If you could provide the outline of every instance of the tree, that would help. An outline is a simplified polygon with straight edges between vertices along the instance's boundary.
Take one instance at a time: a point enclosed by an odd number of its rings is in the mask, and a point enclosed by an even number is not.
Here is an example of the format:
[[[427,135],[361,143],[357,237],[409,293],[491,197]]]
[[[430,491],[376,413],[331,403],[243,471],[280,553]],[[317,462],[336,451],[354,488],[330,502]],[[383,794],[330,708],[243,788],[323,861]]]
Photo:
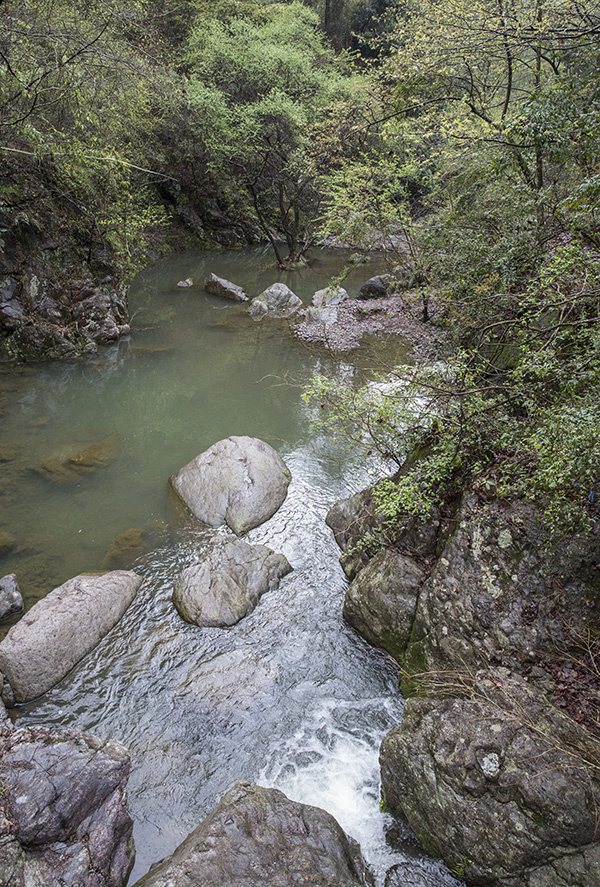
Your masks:
[[[322,202],[314,140],[318,123],[328,103],[348,88],[348,80],[320,35],[317,16],[300,2],[289,5],[272,4],[270,20],[265,21],[260,13],[254,18],[229,17],[225,22],[216,19],[195,29],[191,39],[189,57],[192,76],[188,89],[190,104],[197,118],[195,126],[208,163],[217,181],[222,182],[224,194],[233,202],[241,195],[246,198],[237,211],[252,217],[272,244],[279,266],[290,266],[300,261],[314,241],[314,223]],[[287,256],[283,255],[278,243],[281,235],[289,248]],[[232,194],[231,179],[237,185]]]

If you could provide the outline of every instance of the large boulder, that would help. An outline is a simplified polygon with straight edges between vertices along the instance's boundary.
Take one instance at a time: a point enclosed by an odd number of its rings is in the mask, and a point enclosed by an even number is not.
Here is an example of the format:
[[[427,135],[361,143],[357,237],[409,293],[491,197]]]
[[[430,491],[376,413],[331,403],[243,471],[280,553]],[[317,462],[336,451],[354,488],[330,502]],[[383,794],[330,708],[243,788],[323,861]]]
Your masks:
[[[44,693],[65,676],[87,653],[91,651],[119,620],[132,601],[142,581],[141,577],[132,572],[115,571],[100,575],[79,575],[55,589],[33,606],[9,632],[0,644],[0,670],[12,688],[16,702],[27,702]]]
[[[193,514],[201,521],[209,526],[216,527],[226,523],[238,536],[263,523],[277,511],[286,497],[291,475],[283,460],[272,447],[259,439],[242,436],[233,436],[215,444],[190,462],[169,479],[171,487]]]
[[[225,796],[217,807],[184,841],[169,858],[160,863],[137,883],[135,887],[230,887],[334,887],[369,887],[373,882],[364,864],[357,844],[346,835],[333,817],[321,809],[291,801],[281,791],[238,782]]]
[[[362,300],[382,298],[389,294],[391,275],[387,274],[372,277],[363,284],[358,293],[358,299]]]
[[[438,508],[434,506],[426,520],[407,513],[397,514],[392,518],[385,515],[378,502],[377,484],[334,504],[326,515],[326,523],[333,531],[336,542],[343,551],[340,562],[349,579],[353,579],[375,554],[384,547],[393,546],[422,558],[428,558],[435,553],[441,524],[441,516]]]
[[[544,660],[550,650],[567,649],[574,626],[584,627],[595,616],[600,600],[600,536],[595,532],[578,535],[566,534],[562,541],[551,544],[533,505],[522,503],[482,502],[474,495],[466,495],[452,526],[452,530],[421,592],[405,665],[409,672],[470,667],[474,669],[497,663],[518,671]]]
[[[201,561],[185,569],[177,580],[173,595],[173,601],[182,619],[200,626],[232,626],[254,609],[263,593],[277,586],[281,578],[289,573],[292,569],[284,555],[276,553],[264,545],[250,545],[238,539],[214,543],[204,555]]]
[[[23,600],[18,587],[17,579],[15,574],[10,574],[0,578],[0,622],[10,619],[14,616],[23,612],[24,608]]]
[[[388,652],[400,662],[405,652],[412,628],[419,593],[425,574],[414,559],[405,556],[395,550],[385,549],[376,554],[352,581],[346,593],[343,610],[344,618],[371,644]]]
[[[0,728],[0,784],[2,788],[0,807],[0,883],[6,887],[43,887],[53,885],[65,887],[121,887],[125,884],[134,859],[133,822],[127,811],[127,783],[130,767],[129,755],[125,747],[115,740],[104,741],[75,729],[50,729],[42,727],[16,729]]]
[[[212,273],[204,280],[204,287],[207,292],[235,302],[244,302],[248,301],[248,297],[242,287],[233,283],[230,281],[220,277]]]
[[[297,312],[302,306],[302,300],[292,292],[288,286],[279,282],[270,286],[251,302],[246,310],[251,317],[259,319],[267,315],[280,318],[286,318]]]
[[[587,731],[551,705],[537,689],[502,669],[491,669],[468,680],[446,677],[441,693],[463,692],[467,698],[412,698],[406,701],[403,723],[385,736],[380,753],[382,787],[387,807],[403,814],[426,848],[472,884],[495,887],[594,887],[598,884],[600,849],[597,841],[597,813],[600,800],[600,758],[597,740],[593,741]]]

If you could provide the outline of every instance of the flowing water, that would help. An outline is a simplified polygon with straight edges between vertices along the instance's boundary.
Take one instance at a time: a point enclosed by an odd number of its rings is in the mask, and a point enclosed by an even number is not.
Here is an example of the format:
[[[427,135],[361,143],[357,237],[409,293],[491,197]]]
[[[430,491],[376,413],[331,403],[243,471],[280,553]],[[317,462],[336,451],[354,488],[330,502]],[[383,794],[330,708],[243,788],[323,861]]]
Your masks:
[[[134,282],[130,297],[134,331],[129,339],[76,363],[5,369],[0,375],[0,530],[14,537],[13,548],[0,559],[1,575],[15,571],[28,607],[52,588],[80,572],[110,567],[132,567],[145,578],[140,593],[119,624],[67,677],[43,697],[12,712],[16,723],[73,726],[125,742],[133,756],[128,805],[135,821],[136,861],[131,883],[172,850],[194,828],[238,778],[280,788],[292,798],[326,808],[358,840],[381,885],[387,868],[400,863],[411,887],[456,884],[439,864],[424,858],[407,830],[379,811],[378,747],[384,734],[402,718],[396,666],[345,626],[341,614],[346,581],[338,563],[339,552],[323,519],[330,505],[373,481],[364,464],[350,458],[333,440],[310,431],[311,409],[301,400],[302,388],[315,370],[347,382],[364,379],[373,358],[366,347],[359,357],[338,357],[292,338],[286,321],[251,321],[240,306],[205,294],[200,283],[210,270],[237,282],[253,294],[280,278],[306,301],[342,268],[345,257],[339,250],[319,253],[309,270],[278,276],[267,250],[175,256],[144,271]],[[182,622],[170,600],[175,579],[216,533],[184,519],[169,499],[166,482],[173,472],[218,440],[231,435],[258,436],[274,446],[287,462],[293,478],[285,504],[269,522],[249,533],[248,541],[264,543],[285,554],[295,570],[276,589],[264,595],[255,611],[230,630],[201,628]],[[81,472],[63,471],[65,457],[105,441],[98,467]],[[407,358],[400,342],[378,340],[372,349],[399,363]],[[350,291],[383,267],[376,263],[353,272],[346,285]],[[189,276],[199,283],[188,289],[177,288],[176,281]],[[121,548],[110,546],[121,535]]]

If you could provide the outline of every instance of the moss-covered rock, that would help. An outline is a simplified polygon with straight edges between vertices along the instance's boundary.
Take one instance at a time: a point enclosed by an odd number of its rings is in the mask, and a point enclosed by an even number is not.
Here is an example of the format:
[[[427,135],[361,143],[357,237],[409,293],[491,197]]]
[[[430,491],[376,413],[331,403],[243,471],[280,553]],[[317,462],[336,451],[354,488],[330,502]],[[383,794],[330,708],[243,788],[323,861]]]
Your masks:
[[[386,735],[380,753],[382,785],[388,807],[402,813],[430,852],[444,859],[449,868],[461,871],[469,884],[492,887],[594,887],[598,884],[597,811],[600,800],[600,748],[582,728],[547,702],[543,693],[501,669],[479,673],[470,683],[468,698],[411,698],[406,702],[403,724]],[[453,693],[452,682],[448,681],[448,693]]]

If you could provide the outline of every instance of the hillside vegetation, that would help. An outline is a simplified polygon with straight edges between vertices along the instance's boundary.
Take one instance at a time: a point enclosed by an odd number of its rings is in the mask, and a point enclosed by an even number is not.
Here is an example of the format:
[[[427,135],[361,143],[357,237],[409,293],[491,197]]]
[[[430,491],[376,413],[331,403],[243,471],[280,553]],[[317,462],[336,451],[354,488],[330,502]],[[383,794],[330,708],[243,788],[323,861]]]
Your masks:
[[[149,258],[174,246],[242,243],[268,238],[279,267],[297,267],[312,244],[326,237],[367,246],[376,239],[395,249],[397,285],[410,288],[408,298],[449,335],[444,368],[419,366],[391,395],[341,392],[315,379],[314,393],[333,408],[327,420],[368,425],[367,447],[377,446],[400,464],[417,450],[422,456],[400,484],[402,504],[422,513],[456,481],[468,479],[484,493],[541,497],[551,523],[565,529],[585,522],[596,505],[600,448],[599,381],[600,10],[597,2],[562,0],[410,0],[326,0],[286,3],[251,0],[141,0],[125,4],[112,0],[25,0],[3,4],[0,43],[0,158],[4,179],[0,207],[6,261],[1,314],[3,355],[18,358],[67,355],[90,347],[72,313],[82,286],[99,287],[108,300],[123,299],[123,285]],[[414,390],[420,391],[422,410],[414,409]]]

